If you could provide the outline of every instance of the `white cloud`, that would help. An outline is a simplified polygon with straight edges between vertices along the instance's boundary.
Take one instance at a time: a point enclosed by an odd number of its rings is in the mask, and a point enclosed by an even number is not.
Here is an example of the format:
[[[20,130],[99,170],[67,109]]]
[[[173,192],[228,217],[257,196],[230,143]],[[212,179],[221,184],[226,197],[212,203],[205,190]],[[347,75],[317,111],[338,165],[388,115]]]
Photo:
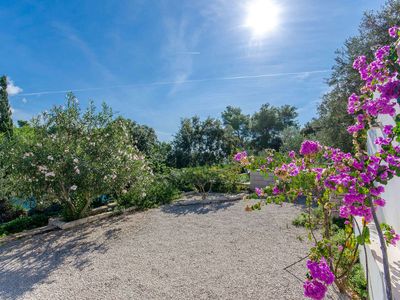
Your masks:
[[[27,103],[28,101],[25,97],[21,100],[23,103]]]
[[[19,87],[13,84],[15,83],[9,78],[7,78],[7,92],[9,96],[17,95],[23,91],[22,88]]]

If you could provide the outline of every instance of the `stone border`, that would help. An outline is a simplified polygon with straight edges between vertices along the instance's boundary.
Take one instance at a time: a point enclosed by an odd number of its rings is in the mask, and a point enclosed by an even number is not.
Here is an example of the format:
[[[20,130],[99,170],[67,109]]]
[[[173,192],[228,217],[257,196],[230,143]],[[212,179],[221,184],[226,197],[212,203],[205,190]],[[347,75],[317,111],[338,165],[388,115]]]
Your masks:
[[[61,218],[50,218],[47,226],[31,229],[33,230],[27,230],[17,233],[8,235],[0,239],[0,245],[5,243],[27,237],[31,237],[37,235],[60,229],[65,230],[73,228],[84,224],[122,214],[126,214],[130,212],[138,210],[136,206],[135,206],[124,209],[109,211],[90,216],[80,219],[68,222],[61,221]],[[103,209],[97,209],[97,212],[101,211],[105,208],[99,207]],[[113,209],[116,205],[112,205]]]
[[[227,202],[232,202],[236,201],[243,200],[247,194],[245,193],[241,193],[231,197],[221,198],[205,200],[181,200],[171,204],[173,205],[182,206],[197,205],[202,204],[200,205],[215,204]]]
[[[57,227],[53,225],[47,225],[47,226],[35,228],[30,230],[27,230],[13,234],[8,235],[2,238],[0,238],[0,245],[4,243],[20,239],[27,237],[31,237],[37,235],[49,232],[57,229]]]
[[[96,221],[108,218],[116,215],[129,213],[129,212],[138,210],[136,206],[134,206],[121,210],[117,210],[109,211],[94,215],[68,222],[61,221],[61,219],[57,218],[53,219],[49,219],[49,225],[51,225],[60,229],[65,230],[69,229],[85,224],[95,221]]]

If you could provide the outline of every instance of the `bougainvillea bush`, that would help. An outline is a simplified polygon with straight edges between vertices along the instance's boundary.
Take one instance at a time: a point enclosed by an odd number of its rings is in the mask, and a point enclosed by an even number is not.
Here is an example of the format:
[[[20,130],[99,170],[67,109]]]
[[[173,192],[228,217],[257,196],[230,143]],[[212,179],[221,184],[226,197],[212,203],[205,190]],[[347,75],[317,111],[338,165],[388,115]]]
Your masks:
[[[100,111],[96,113],[96,109],[92,103],[85,112],[81,112],[77,99],[70,93],[65,106],[58,106],[36,118],[30,125],[33,131],[29,139],[16,136],[10,143],[7,155],[9,156],[11,165],[10,172],[14,182],[17,195],[25,198],[34,197],[38,204],[60,202],[64,208],[64,215],[66,219],[74,219],[86,216],[93,200],[102,195],[109,195],[115,197],[127,192],[128,188],[145,180],[151,175],[143,157],[129,142],[127,129],[118,120],[114,120],[111,109],[104,105]]]
[[[263,172],[273,172],[276,178],[276,185],[255,191],[259,196],[266,197],[267,202],[274,201],[296,200],[301,196],[305,197],[311,215],[311,205],[318,205],[323,211],[323,225],[321,234],[315,234],[311,225],[309,237],[315,244],[310,250],[307,263],[308,272],[304,287],[304,295],[313,299],[324,299],[329,285],[335,283],[341,292],[348,293],[348,277],[358,258],[358,249],[369,243],[369,223],[373,222],[379,238],[383,259],[386,299],[393,299],[387,253],[387,247],[394,245],[400,240],[400,235],[388,224],[380,224],[376,214],[376,209],[385,205],[386,199],[381,198],[387,183],[393,176],[400,176],[400,148],[397,144],[400,140],[400,116],[396,111],[396,107],[400,101],[400,30],[396,26],[389,29],[389,35],[398,40],[390,45],[379,47],[375,53],[375,60],[368,63],[365,56],[361,56],[356,59],[353,66],[358,70],[365,84],[359,95],[354,94],[349,97],[348,113],[355,116],[355,124],[349,127],[348,131],[353,137],[354,153],[345,153],[339,149],[324,146],[315,141],[303,141],[298,154],[290,151],[287,162],[280,156],[278,165],[274,161],[274,157],[268,156],[263,164],[243,152],[236,154],[234,159],[250,169],[259,169]],[[383,135],[374,141],[379,148],[376,154],[368,154],[366,147],[368,129],[381,127]],[[332,235],[333,217],[344,218],[346,239],[334,239]],[[383,126],[378,123],[379,115],[388,115],[393,117],[396,124]],[[257,203],[247,209],[261,209],[261,203]]]

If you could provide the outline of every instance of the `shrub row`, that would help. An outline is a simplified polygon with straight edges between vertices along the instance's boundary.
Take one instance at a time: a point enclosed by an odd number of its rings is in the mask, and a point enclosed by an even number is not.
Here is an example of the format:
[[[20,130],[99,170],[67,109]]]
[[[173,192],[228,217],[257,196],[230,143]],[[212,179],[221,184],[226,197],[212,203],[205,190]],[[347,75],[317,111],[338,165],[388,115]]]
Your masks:
[[[47,225],[49,217],[43,214],[35,214],[37,215],[27,216],[21,216],[11,221],[4,223],[0,225],[0,236],[6,235],[19,232],[30,229]]]

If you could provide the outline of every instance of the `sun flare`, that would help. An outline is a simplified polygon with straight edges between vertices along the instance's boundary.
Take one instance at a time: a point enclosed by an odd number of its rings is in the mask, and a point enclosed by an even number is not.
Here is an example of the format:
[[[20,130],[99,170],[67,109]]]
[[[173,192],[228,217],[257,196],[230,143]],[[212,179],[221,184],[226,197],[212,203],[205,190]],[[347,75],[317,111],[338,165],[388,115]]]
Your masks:
[[[271,0],[251,0],[246,6],[246,18],[244,24],[244,26],[250,29],[252,33],[253,37],[258,39],[264,37],[268,33],[272,32],[279,24],[279,18],[281,7]]]

